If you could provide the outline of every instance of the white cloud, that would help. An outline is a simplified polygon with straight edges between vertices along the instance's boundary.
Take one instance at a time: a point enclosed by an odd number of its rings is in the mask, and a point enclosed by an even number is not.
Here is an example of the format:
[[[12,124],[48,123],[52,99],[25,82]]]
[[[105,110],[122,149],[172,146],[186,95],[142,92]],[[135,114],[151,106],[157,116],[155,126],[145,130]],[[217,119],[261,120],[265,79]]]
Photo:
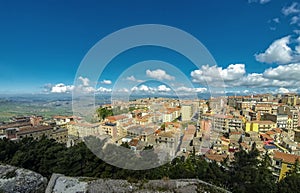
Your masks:
[[[126,77],[126,80],[132,81],[136,81],[136,78],[132,75],[133,76]]]
[[[293,16],[291,19],[290,25],[291,23],[291,25],[295,24],[299,24],[300,20],[300,17],[298,16]]]
[[[209,80],[213,82],[214,77],[214,73],[220,72],[224,78],[225,87],[241,89],[243,87],[252,88],[277,88],[282,87],[289,88],[296,88],[300,87],[300,63],[294,63],[285,65],[280,65],[275,68],[270,68],[266,69],[263,73],[253,73],[247,74],[245,71],[245,65],[230,65],[229,67],[222,69],[224,68],[214,66],[210,67],[206,66],[203,67],[199,70],[192,71],[191,74],[194,82],[199,83],[203,83],[205,79]],[[194,92],[192,88],[179,87],[176,91]]]
[[[291,15],[289,14],[293,14],[300,13],[300,11],[299,4],[297,2],[293,2],[290,6],[284,7],[282,9],[282,13],[286,16]]]
[[[241,77],[245,74],[246,70],[245,72],[245,65],[243,64],[230,64],[228,67],[228,68],[221,70],[221,74],[222,78],[226,81],[231,80],[235,80]]]
[[[271,1],[272,0],[248,0],[248,3],[256,3],[265,4]]]
[[[50,88],[48,90],[52,93],[70,93],[71,91],[75,91],[81,93],[89,93],[97,91],[96,89],[90,86],[89,87],[90,80],[87,78],[81,76],[77,78],[80,81],[78,85],[76,85],[76,87],[73,85],[66,85],[62,83],[57,84],[53,86],[52,85],[46,85]],[[50,87],[51,86],[51,89]]]
[[[275,63],[284,64],[292,62],[293,58],[292,54],[293,54],[292,50],[288,45],[290,42],[290,36],[287,36],[280,39],[274,41],[267,49],[264,53],[256,54],[255,57],[257,61],[267,63]]]
[[[112,89],[110,88],[99,87],[97,90],[99,92],[112,92]]]
[[[207,92],[207,88],[191,88],[182,86],[182,87],[177,88],[176,91],[179,92],[183,92],[188,93],[192,92],[203,93]]]
[[[108,85],[113,83],[112,82],[111,80],[110,80],[104,80],[99,83],[104,84]]]
[[[75,89],[80,90],[81,93],[91,93],[96,91],[96,89],[92,87],[87,86],[86,88],[85,86],[83,87],[80,86]]]
[[[131,87],[131,92],[138,92],[149,93],[153,94],[155,93],[170,92],[171,90],[171,88],[170,88],[165,85],[160,85],[157,87],[152,87],[142,84],[143,85],[133,87],[132,89]]]
[[[167,92],[171,91],[171,88],[170,88],[165,85],[159,85],[157,90],[160,92]]]
[[[278,18],[273,18],[272,21],[276,23],[280,23],[280,19]]]
[[[276,92],[277,93],[289,93],[290,91],[288,89],[281,87],[277,89]]]
[[[263,76],[270,79],[281,80],[290,80],[288,81],[295,80],[300,81],[300,63],[294,63],[292,64],[285,65],[283,66],[281,65],[275,68],[269,68],[264,71]]]
[[[124,92],[127,93],[130,91],[126,88],[120,88],[122,89],[118,89],[117,92],[124,93]]]
[[[297,30],[293,30],[294,33],[298,35],[300,35],[300,30],[296,29]]]
[[[133,75],[131,76],[129,76],[124,79],[126,80],[135,82],[139,82],[140,83],[144,81],[142,80],[136,79]]]
[[[53,86],[52,87],[50,91],[52,93],[67,93],[71,92],[74,88],[74,86],[72,85],[66,85],[62,83],[58,83],[60,84],[57,84]]]
[[[143,85],[137,86],[139,87],[136,86],[131,89],[131,91],[134,91],[132,92],[137,91],[141,91],[148,92],[156,90],[151,87],[148,87],[148,86],[141,84]]]
[[[89,86],[89,84],[90,80],[87,78],[83,78],[85,77],[80,76],[78,79],[82,82],[83,86]]]
[[[147,76],[161,81],[164,80],[175,80],[175,77],[172,76],[166,73],[167,72],[161,69],[157,69],[152,71],[148,69],[147,71],[146,69],[146,74]]]
[[[263,75],[259,73],[252,73],[250,74],[249,74],[238,81],[235,82],[234,85],[239,86],[248,86],[252,87],[257,86],[265,86],[269,85],[269,80],[263,77]]]
[[[235,80],[244,77],[242,76],[246,73],[244,64],[230,64],[227,68],[223,69],[222,67],[213,66],[205,65],[201,66],[201,69],[192,71],[191,76],[193,80],[193,82],[200,83],[205,83],[205,82],[209,83],[219,81],[223,79],[226,82]]]

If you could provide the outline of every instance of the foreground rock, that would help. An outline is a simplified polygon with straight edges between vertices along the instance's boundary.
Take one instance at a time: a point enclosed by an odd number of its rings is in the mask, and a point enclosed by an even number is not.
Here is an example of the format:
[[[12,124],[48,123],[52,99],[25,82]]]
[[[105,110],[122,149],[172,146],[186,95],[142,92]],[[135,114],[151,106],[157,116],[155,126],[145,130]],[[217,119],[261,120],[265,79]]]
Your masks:
[[[78,178],[68,177],[58,174],[53,174],[50,180],[47,188],[46,193],[176,193],[216,193],[229,192],[225,190],[207,183],[200,180],[191,179],[187,180],[154,180],[131,183],[125,180],[97,179],[77,177]]]
[[[32,171],[8,165],[0,165],[0,192],[7,193],[44,193],[47,186],[47,179],[41,175]]]

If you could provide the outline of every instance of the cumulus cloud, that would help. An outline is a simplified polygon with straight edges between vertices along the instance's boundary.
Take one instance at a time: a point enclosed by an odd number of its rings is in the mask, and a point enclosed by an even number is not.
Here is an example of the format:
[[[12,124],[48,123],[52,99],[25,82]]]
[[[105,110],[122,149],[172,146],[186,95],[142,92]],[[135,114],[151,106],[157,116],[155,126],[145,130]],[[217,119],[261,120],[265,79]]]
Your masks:
[[[130,91],[126,88],[120,88],[122,89],[118,89],[117,92],[124,93],[128,93]]]
[[[89,86],[90,79],[89,81],[89,79],[85,77],[85,78],[81,76],[77,79],[79,79],[81,81],[83,86]]]
[[[67,93],[71,92],[74,88],[74,86],[72,85],[66,85],[62,83],[58,83],[60,84],[57,84],[53,86],[52,87],[50,91],[52,93]]]
[[[256,3],[265,4],[271,1],[272,0],[248,0],[248,3]]]
[[[97,89],[93,87],[90,86],[90,81],[87,77],[83,77],[81,76],[77,79],[79,80],[79,84],[75,86],[73,85],[67,85],[63,83],[55,84],[57,85],[48,84],[44,86],[46,92],[57,93],[69,93],[73,91],[75,91],[81,93],[91,93],[95,92],[99,93],[106,92],[111,92],[112,90],[111,88],[107,88],[101,87]],[[108,83],[107,81],[106,83]]]
[[[292,53],[293,54],[292,50],[288,45],[290,42],[290,36],[287,36],[280,39],[274,41],[265,51],[265,52],[258,54],[255,55],[256,60],[260,62],[267,63],[276,63],[283,64],[290,63],[293,59]]]
[[[283,7],[282,9],[282,13],[286,16],[293,14],[300,13],[300,9],[299,4],[300,3],[294,2],[289,6]]]
[[[281,87],[277,89],[276,92],[277,93],[289,93],[290,91],[288,89]]]
[[[112,81],[110,80],[103,80],[99,83],[103,84],[107,84],[108,85],[112,84]]]
[[[242,76],[246,73],[244,64],[230,64],[228,67],[223,69],[222,67],[213,66],[205,65],[201,66],[201,69],[192,71],[191,76],[193,80],[193,82],[200,83],[205,83],[205,82],[209,83],[222,80],[222,79],[226,82],[232,81],[244,77]]]
[[[291,25],[295,24],[299,24],[300,20],[300,17],[298,16],[293,16],[291,19],[290,25],[291,23]]]
[[[143,85],[133,87],[132,89],[131,87],[131,92],[143,93],[154,94],[157,90],[156,88],[150,87],[146,85],[142,84]]]
[[[273,18],[272,21],[276,23],[280,23],[280,19],[278,18]]]
[[[146,74],[148,77],[162,81],[163,80],[175,80],[175,77],[168,74],[167,73],[167,72],[161,69],[157,69],[152,71],[148,69],[147,71],[146,69]]]
[[[268,86],[269,84],[269,80],[263,77],[263,75],[259,73],[252,73],[250,74],[249,74],[241,78],[241,80],[234,83],[237,86],[248,86],[252,87],[257,86]]]
[[[275,68],[269,68],[264,71],[263,76],[270,79],[281,80],[290,80],[288,81],[295,80],[299,80],[300,82],[300,63],[295,63],[286,65],[283,66],[281,65]]]
[[[112,92],[112,89],[110,88],[99,87],[97,90],[99,92]]]
[[[170,88],[165,85],[159,85],[157,90],[160,92],[167,92],[171,91],[171,88]]]
[[[144,81],[142,80],[136,79],[133,75],[131,76],[129,76],[124,79],[126,80],[135,82],[139,82],[140,83]]]
[[[143,85],[133,87],[131,90],[132,92],[136,92],[151,93],[151,94],[164,92],[170,92],[171,90],[171,88],[170,88],[165,85],[160,85],[157,87],[152,87],[142,84]]]
[[[207,88],[202,87],[204,88],[195,88],[185,87],[183,86],[176,89],[177,92],[181,92],[190,93],[190,92],[203,93],[207,92]]]
[[[235,67],[226,68],[208,67],[207,66],[197,71],[192,71],[191,74],[193,81],[201,84],[207,74],[212,74],[211,71],[215,73],[216,69],[224,76],[225,87],[229,88],[233,88],[245,90],[245,87],[254,89],[257,88],[261,89],[268,88],[278,88],[282,87],[290,90],[296,88],[300,87],[300,63],[293,63],[285,65],[280,65],[274,68],[267,68],[264,72],[260,73],[249,73],[249,74],[245,72],[244,65],[239,67],[235,66]],[[193,92],[192,88],[186,88],[182,87],[177,89],[188,92]],[[211,78],[212,81],[214,79],[211,77],[207,77],[206,79]],[[240,69],[238,70],[233,70],[231,69]]]

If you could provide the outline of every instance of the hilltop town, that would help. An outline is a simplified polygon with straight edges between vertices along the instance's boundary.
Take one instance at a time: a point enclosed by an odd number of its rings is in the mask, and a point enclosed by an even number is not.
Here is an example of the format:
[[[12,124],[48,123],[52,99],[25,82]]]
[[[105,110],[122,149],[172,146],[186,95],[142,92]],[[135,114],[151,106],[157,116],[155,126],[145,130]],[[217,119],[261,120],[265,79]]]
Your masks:
[[[155,150],[162,149],[172,158],[179,156],[187,157],[191,154],[203,155],[208,162],[214,161],[221,164],[224,160],[233,161],[235,152],[242,150],[249,151],[255,147],[261,155],[268,154],[272,160],[273,174],[277,180],[281,180],[300,156],[300,97],[296,94],[286,94],[280,95],[263,94],[248,96],[232,96],[217,98],[212,98],[208,100],[182,100],[166,98],[149,98],[137,99],[126,102],[119,101],[112,104],[101,105],[96,112],[97,121],[90,123],[84,121],[81,117],[58,115],[46,120],[41,116],[12,117],[10,121],[0,123],[0,137],[15,141],[30,137],[37,140],[45,136],[69,147],[85,140],[87,136],[109,139],[109,143],[128,148],[135,152],[151,148]]]

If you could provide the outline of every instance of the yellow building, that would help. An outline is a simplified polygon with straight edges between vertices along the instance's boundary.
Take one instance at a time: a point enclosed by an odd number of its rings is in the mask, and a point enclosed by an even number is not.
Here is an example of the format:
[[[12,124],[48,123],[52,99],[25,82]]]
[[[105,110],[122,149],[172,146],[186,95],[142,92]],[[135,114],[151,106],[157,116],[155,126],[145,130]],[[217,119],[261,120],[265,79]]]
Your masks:
[[[273,129],[274,128],[276,128],[276,123],[272,121],[267,120],[265,121],[255,121],[247,122],[246,124],[245,131],[247,132],[251,131],[260,132],[266,132]]]
[[[300,161],[300,156],[295,155],[281,152],[277,151],[275,153],[274,151],[273,161],[274,171],[274,175],[277,176],[279,181],[285,177],[287,172],[291,170],[297,159]]]
[[[247,122],[246,124],[245,131],[247,132],[252,131],[259,132],[258,128],[258,124],[257,123]]]

